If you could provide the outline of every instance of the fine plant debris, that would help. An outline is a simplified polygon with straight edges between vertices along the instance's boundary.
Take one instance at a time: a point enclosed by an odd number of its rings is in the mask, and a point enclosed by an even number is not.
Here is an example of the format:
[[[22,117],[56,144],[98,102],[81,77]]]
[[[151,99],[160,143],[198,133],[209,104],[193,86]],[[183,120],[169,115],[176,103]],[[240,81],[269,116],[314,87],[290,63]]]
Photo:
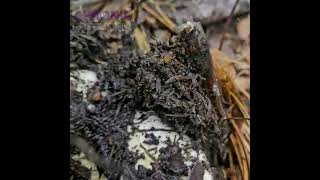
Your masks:
[[[83,8],[76,1],[72,1],[72,11],[70,15],[70,179],[105,179],[112,180],[151,179],[160,180],[165,179],[216,180],[225,179],[224,168],[229,165],[228,156],[230,154],[229,139],[232,129],[222,102],[223,98],[216,80],[210,53],[207,36],[200,23],[193,21],[187,21],[181,24],[174,24],[154,2],[138,3],[126,1],[119,1],[115,6],[123,8],[121,12],[126,15],[124,19],[113,19],[109,12],[108,20],[103,19],[91,20],[91,16],[87,19],[77,17]],[[104,1],[96,1],[91,8],[108,9]],[[134,11],[137,7],[141,11]],[[160,35],[154,38],[154,34]]]

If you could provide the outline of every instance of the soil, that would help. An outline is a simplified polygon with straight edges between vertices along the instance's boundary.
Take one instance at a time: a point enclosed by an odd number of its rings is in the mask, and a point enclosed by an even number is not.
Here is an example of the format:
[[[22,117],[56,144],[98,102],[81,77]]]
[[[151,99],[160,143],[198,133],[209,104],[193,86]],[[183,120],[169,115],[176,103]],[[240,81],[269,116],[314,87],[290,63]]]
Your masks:
[[[187,135],[198,142],[204,147],[213,167],[218,168],[224,164],[227,138],[230,131],[229,124],[222,120],[222,116],[215,105],[215,97],[210,86],[211,79],[207,40],[200,24],[195,23],[192,31],[188,33],[182,30],[176,35],[172,37],[169,44],[151,44],[151,51],[147,54],[140,53],[131,34],[131,25],[126,26],[125,31],[118,32],[113,28],[111,32],[107,30],[99,30],[100,23],[81,22],[72,19],[70,30],[70,67],[71,71],[82,69],[96,72],[99,80],[87,93],[88,100],[84,100],[82,94],[70,89],[70,120],[71,156],[80,152],[86,153],[88,159],[96,164],[100,172],[108,179],[119,179],[122,174],[124,179],[176,179],[182,175],[188,175],[185,166],[176,152],[175,146],[169,146],[162,151],[160,163],[155,165],[152,171],[140,166],[137,171],[134,166],[139,156],[128,150],[128,140],[130,135],[127,131],[127,126],[132,125],[136,111],[153,112],[175,129],[179,133]],[[77,179],[88,179],[88,169],[76,168],[80,165],[71,159],[71,175]],[[111,44],[116,44],[119,48],[113,53]],[[172,57],[170,61],[164,59],[168,54]],[[159,143],[153,138],[153,140],[147,143]]]

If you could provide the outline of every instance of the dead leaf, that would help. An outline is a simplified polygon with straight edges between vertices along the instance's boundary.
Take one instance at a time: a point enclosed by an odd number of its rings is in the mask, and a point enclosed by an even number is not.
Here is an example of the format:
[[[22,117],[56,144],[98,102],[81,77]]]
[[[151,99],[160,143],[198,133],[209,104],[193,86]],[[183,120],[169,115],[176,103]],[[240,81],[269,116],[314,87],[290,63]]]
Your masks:
[[[134,37],[139,49],[142,53],[147,54],[150,50],[150,45],[147,39],[147,37],[144,31],[140,30],[140,29],[138,26],[134,31]]]
[[[165,54],[163,58],[165,63],[168,63],[172,60],[173,56],[169,54]]]
[[[250,79],[251,78],[242,76],[237,78],[236,77],[235,81],[238,85],[239,86],[243,89],[248,90],[250,90]]]
[[[249,16],[243,19],[238,23],[237,28],[238,35],[240,39],[245,41],[249,40],[250,32],[250,14]]]
[[[108,53],[113,54],[119,53],[118,52],[118,50],[122,48],[122,45],[119,43],[115,42],[111,42],[110,45],[110,49],[107,50],[109,50]]]
[[[250,53],[248,53],[245,59],[245,60],[249,65],[250,63]]]
[[[155,10],[147,5],[145,2],[142,6],[145,11],[146,11],[154,17],[161,23],[165,26],[170,30],[175,33],[177,28],[176,29],[176,24],[159,9],[161,8],[158,8]]]
[[[236,71],[232,63],[234,61],[228,58],[225,54],[218,50],[219,49],[214,48],[211,52],[213,64],[216,75],[216,76],[221,83],[224,88],[230,91],[235,91],[234,81],[233,83],[233,81],[236,76]]]

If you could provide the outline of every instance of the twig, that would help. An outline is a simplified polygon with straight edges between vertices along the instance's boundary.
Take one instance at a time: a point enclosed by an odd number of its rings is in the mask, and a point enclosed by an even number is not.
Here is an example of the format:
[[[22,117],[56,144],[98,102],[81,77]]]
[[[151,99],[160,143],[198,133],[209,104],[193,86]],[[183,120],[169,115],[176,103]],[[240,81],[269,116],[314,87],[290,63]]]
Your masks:
[[[150,149],[149,148],[148,152],[157,151],[157,147],[155,147]]]
[[[250,116],[247,110],[247,109],[239,99],[233,92],[229,91],[229,93],[235,101],[244,117],[244,118],[249,119],[250,119]]]
[[[217,83],[212,86],[212,91],[214,92],[216,99],[216,104],[219,112],[222,117],[222,119],[226,119],[227,118],[227,114],[224,108],[223,103],[223,96],[222,92],[220,88],[221,87],[218,80],[214,78],[216,82],[214,83]]]
[[[237,143],[234,135],[232,133],[230,136],[231,143],[232,145],[237,158],[239,166],[241,172],[243,172],[243,165],[241,161],[241,158],[239,150],[238,143]]]
[[[239,0],[236,0],[236,1],[232,9],[225,25],[223,34],[220,42],[219,48],[220,52],[222,49],[226,34],[228,28],[229,28],[231,21],[232,18],[236,8],[239,2]]]
[[[155,162],[157,162],[157,159],[151,155],[147,149],[140,143],[140,146],[151,159]]]
[[[183,118],[193,115],[191,114],[165,114],[166,116],[171,117],[176,117]]]
[[[176,31],[176,26],[170,19],[166,17],[166,18],[159,13],[154,10],[146,4],[145,3],[141,6],[143,6],[143,9],[153,16],[161,23],[174,33],[176,33],[177,29]]]
[[[246,120],[250,121],[250,118],[238,117],[228,117],[230,118],[223,119],[223,121],[226,120],[233,120],[231,119],[236,120]]]
[[[132,28],[130,33],[131,35],[138,26],[138,18],[140,10],[141,5],[147,0],[142,0],[139,2],[135,2],[134,0],[134,8],[133,12],[134,10],[133,17],[133,23]]]
[[[187,76],[177,75],[178,76],[173,76],[166,81],[165,84],[168,84],[176,80],[188,80],[193,78]]]
[[[164,131],[171,132],[175,132],[175,131],[168,129],[143,129],[141,130],[139,129],[136,131],[140,132],[144,132],[157,131]]]
[[[124,135],[125,135],[129,134],[127,133],[119,127],[115,127],[116,130]]]
[[[128,165],[123,166],[125,167],[125,171],[126,169],[128,173],[129,174],[131,179],[136,179],[136,178],[128,166]]]

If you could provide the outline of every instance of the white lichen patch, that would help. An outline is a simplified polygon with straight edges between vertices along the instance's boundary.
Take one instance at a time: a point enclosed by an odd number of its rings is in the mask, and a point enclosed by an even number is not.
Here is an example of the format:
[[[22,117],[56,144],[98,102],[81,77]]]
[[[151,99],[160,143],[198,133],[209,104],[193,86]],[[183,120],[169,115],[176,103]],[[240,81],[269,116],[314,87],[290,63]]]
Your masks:
[[[213,180],[213,178],[212,173],[211,173],[207,170],[204,171],[203,180]]]
[[[85,155],[86,154],[80,153],[82,154],[72,156],[72,159],[76,161],[79,161],[83,167],[85,167],[91,170],[91,175],[90,180],[107,180],[107,178],[103,175],[102,174],[100,178],[99,179],[99,175],[96,165],[88,160]]]
[[[171,142],[173,142],[179,138],[180,136],[177,132],[171,131],[170,132],[171,128],[166,125],[167,124],[162,123],[158,117],[154,116],[150,116],[148,119],[135,125],[135,127],[145,132],[135,132],[134,134],[130,135],[130,139],[128,143],[129,145],[129,149],[133,152],[138,152],[139,155],[144,154],[145,158],[143,159],[139,159],[136,165],[136,169],[138,169],[138,166],[141,165],[148,169],[152,169],[151,163],[154,163],[159,157],[160,153],[160,149],[167,147],[167,144],[164,142],[169,138]],[[159,145],[153,145],[142,143],[147,139],[145,135],[148,133],[148,134],[152,133],[159,141]],[[181,140],[179,140],[179,146],[182,147],[186,145],[186,144],[190,144],[190,138],[186,136],[183,136]],[[143,130],[149,130],[152,128],[158,129],[162,129],[162,130],[150,131],[146,132]],[[128,126],[128,133],[132,132],[132,127]],[[155,150],[151,151],[148,153],[145,152],[145,150],[153,149],[156,148]],[[137,122],[136,118],[134,122]],[[163,130],[167,130],[169,131],[161,131]],[[151,155],[152,157],[149,156]]]
[[[184,157],[184,164],[188,167],[190,172],[195,162],[199,161],[204,163],[209,164],[209,163],[204,152],[200,150],[198,153],[196,150],[189,148],[185,148],[191,144],[191,138],[185,135],[181,135],[173,130],[173,128],[162,122],[160,118],[156,116],[150,116],[145,120],[142,121],[140,118],[142,114],[138,111],[134,120],[134,127],[138,129],[138,131],[134,131],[132,126],[127,126],[127,132],[131,133],[130,138],[128,142],[129,150],[135,153],[136,151],[140,155],[144,155],[144,158],[140,158],[136,163],[135,168],[138,169],[139,164],[147,169],[152,169],[152,164],[159,160],[160,153],[160,149],[167,147],[166,142],[168,138],[172,142],[177,141],[179,148],[183,149],[180,154]],[[152,145],[144,143],[144,141],[149,139],[145,136],[148,134],[153,134],[160,143],[157,145]],[[205,169],[204,180],[212,180],[212,173]],[[146,152],[146,150],[152,150],[150,151]]]
[[[85,100],[88,90],[91,88],[98,82],[98,77],[97,79],[96,73],[88,70],[78,70],[70,72],[70,83],[71,89],[81,93],[83,94],[83,97]]]

